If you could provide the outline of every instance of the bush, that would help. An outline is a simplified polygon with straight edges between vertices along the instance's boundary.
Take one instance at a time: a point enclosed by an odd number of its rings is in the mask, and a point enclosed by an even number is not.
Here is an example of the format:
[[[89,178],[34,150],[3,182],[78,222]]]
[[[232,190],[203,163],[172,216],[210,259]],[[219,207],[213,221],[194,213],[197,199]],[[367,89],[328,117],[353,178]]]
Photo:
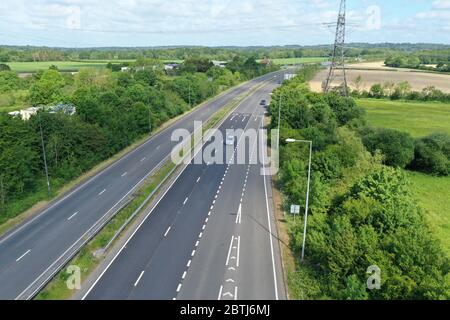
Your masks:
[[[418,140],[415,142],[414,160],[410,166],[411,169],[434,175],[446,176],[450,174],[450,136],[446,134],[433,134],[429,136]]]
[[[379,149],[385,157],[384,162],[386,165],[403,168],[410,164],[414,157],[414,140],[409,134],[392,129],[386,129],[366,129],[362,131],[362,140],[365,146],[370,152],[374,153]]]

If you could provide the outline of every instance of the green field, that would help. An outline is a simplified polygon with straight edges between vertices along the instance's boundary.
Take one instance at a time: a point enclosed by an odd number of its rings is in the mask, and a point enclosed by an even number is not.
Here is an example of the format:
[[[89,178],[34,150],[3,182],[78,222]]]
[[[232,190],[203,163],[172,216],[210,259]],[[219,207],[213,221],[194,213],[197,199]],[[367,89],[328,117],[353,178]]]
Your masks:
[[[367,111],[367,116],[369,124],[375,127],[384,127],[397,129],[401,131],[408,132],[415,137],[422,137],[434,132],[442,132],[450,134],[450,104],[430,102],[412,102],[369,99],[360,99],[356,102]]]
[[[53,65],[57,66],[59,70],[64,71],[76,71],[82,68],[88,67],[95,68],[104,68],[109,61],[97,61],[60,61],[38,62],[15,62],[5,63],[14,71],[20,73],[35,72],[39,70],[45,70]],[[131,61],[110,61],[113,63],[118,63],[129,62]]]
[[[426,212],[426,218],[433,232],[440,240],[443,247],[449,257],[450,257],[450,200],[449,196],[450,192],[450,177],[434,177],[419,173],[408,172],[408,175],[412,183],[412,191],[420,205]]]
[[[409,133],[415,137],[420,137],[425,136],[434,132],[445,132],[450,134],[450,104],[437,103],[395,101],[385,100],[361,99],[356,102],[367,111],[368,124],[377,127],[393,128]],[[411,189],[416,199],[420,205],[425,211],[425,216],[434,234],[441,242],[444,249],[450,258],[450,198],[449,194],[450,186],[450,177],[436,177],[414,172],[406,171],[412,183]]]
[[[323,62],[328,60],[328,58],[322,57],[312,57],[310,58],[294,58],[276,59],[272,59],[272,62],[276,64],[277,65],[293,65],[297,64],[314,63],[318,63]]]

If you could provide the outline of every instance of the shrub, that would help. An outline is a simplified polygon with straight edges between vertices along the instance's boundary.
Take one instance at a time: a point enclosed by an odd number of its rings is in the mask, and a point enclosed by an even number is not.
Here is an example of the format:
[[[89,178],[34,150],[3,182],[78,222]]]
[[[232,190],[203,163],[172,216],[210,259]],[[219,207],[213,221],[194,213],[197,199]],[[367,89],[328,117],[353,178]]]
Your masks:
[[[386,129],[365,129],[362,133],[362,140],[365,146],[370,152],[375,153],[378,149],[384,154],[385,158],[384,163],[390,166],[404,168],[409,164],[410,164],[414,157],[414,140],[409,134],[392,129]]]
[[[414,159],[410,166],[411,169],[434,175],[440,175],[444,176],[450,174],[450,136],[447,134],[441,134],[437,133],[421,139],[417,140],[415,144]]]

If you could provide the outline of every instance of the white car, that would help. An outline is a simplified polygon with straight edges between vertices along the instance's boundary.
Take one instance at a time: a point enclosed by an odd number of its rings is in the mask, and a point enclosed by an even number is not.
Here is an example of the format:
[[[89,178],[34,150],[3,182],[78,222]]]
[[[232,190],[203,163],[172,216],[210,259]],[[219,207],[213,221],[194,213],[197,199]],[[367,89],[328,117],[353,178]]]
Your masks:
[[[232,135],[228,135],[226,138],[225,144],[228,145],[232,145],[234,146],[235,141],[235,137]]]

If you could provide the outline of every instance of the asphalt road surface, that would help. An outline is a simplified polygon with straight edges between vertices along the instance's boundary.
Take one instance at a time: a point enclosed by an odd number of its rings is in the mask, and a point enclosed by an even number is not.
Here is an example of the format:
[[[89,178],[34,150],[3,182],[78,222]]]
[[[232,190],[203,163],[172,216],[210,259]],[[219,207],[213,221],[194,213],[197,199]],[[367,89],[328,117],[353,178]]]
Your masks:
[[[269,74],[236,88],[213,100],[183,118],[110,166],[91,179],[76,188],[66,196],[50,205],[32,219],[0,238],[0,299],[28,299],[37,293],[34,288],[39,288],[49,280],[52,273],[62,267],[65,257],[102,218],[118,208],[123,201],[133,192],[138,184],[142,181],[167,159],[176,143],[170,140],[173,129],[184,128],[192,132],[195,120],[206,120],[235,97],[268,80],[274,81],[274,74]],[[178,213],[179,203],[173,202],[163,209],[165,213],[158,221],[157,226],[165,222],[169,223]],[[148,249],[157,244],[156,234],[152,234],[148,240]],[[188,191],[193,187],[188,183],[182,183],[176,187]],[[196,167],[188,174],[201,175],[204,168]],[[212,180],[210,185],[203,186],[205,199],[209,197],[208,187],[214,187]],[[123,279],[132,275],[124,274]],[[190,201],[184,209],[192,205]],[[171,258],[177,260],[183,257],[175,257]],[[148,219],[147,224],[151,223],[152,219]],[[139,259],[146,259],[145,255]],[[217,170],[216,175],[221,173]]]
[[[273,213],[268,194],[270,190],[270,177],[263,176],[261,163],[250,164],[249,158],[256,159],[261,146],[265,147],[260,140],[246,140],[241,136],[236,139],[237,146],[222,146],[224,150],[224,164],[206,163],[188,165],[165,195],[152,210],[85,294],[84,299],[92,300],[115,299],[199,299],[203,300],[228,299],[264,299],[273,300],[286,298],[281,267],[281,259]],[[261,127],[265,108],[259,105],[262,99],[270,100],[269,94],[277,86],[277,78],[270,83],[262,87],[246,99],[220,127],[222,133],[229,129],[257,129]],[[245,147],[246,162],[237,165],[236,149]]]

